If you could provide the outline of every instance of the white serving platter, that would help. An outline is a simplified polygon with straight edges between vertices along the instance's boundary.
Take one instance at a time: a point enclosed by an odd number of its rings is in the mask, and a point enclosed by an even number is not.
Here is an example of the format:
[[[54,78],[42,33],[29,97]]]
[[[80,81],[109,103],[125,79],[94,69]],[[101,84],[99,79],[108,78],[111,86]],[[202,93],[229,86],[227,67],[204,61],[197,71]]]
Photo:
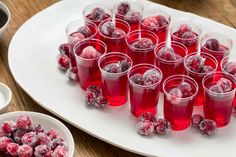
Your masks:
[[[180,132],[173,132],[168,136],[158,136],[144,137],[137,134],[135,127],[136,122],[134,117],[129,114],[129,104],[123,107],[115,108],[109,108],[103,111],[99,111],[95,109],[88,109],[83,102],[83,92],[78,84],[71,83],[62,72],[59,71],[57,65],[58,47],[61,43],[66,42],[65,28],[68,23],[77,19],[82,19],[82,7],[97,0],[85,1],[87,0],[65,0],[57,3],[42,11],[34,16],[21,26],[13,38],[10,45],[8,56],[10,69],[16,81],[39,105],[85,132],[102,140],[116,146],[135,153],[149,156],[172,157],[236,157],[236,119],[232,118],[230,125],[222,129],[218,129],[217,134],[213,137],[207,138],[191,128]],[[192,14],[171,9],[167,7],[142,0],[140,0],[146,7],[150,6],[165,11],[171,15],[173,22],[177,20],[189,20],[198,25],[203,29],[203,34],[210,31],[222,33],[230,37],[236,44],[236,31],[232,28],[205,18],[200,17]],[[162,116],[162,97],[158,105],[159,109],[158,116]],[[232,50],[231,57],[236,58],[235,45]],[[113,2],[109,0],[109,5]]]

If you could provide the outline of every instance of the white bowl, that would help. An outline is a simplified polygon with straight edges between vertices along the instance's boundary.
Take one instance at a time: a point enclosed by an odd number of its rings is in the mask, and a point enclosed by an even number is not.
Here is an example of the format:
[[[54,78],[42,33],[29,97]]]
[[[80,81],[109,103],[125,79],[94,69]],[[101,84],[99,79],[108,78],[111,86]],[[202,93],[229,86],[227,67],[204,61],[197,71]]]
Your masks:
[[[12,93],[9,87],[6,85],[0,82],[0,113],[4,112],[7,108],[10,103],[11,99],[12,99]]]
[[[0,9],[2,10],[7,14],[8,18],[7,22],[5,23],[3,27],[0,28],[0,38],[1,36],[6,29],[9,23],[11,16],[10,10],[8,8],[4,3],[0,1]]]
[[[68,157],[73,157],[74,151],[74,140],[72,135],[68,128],[62,123],[58,120],[52,117],[41,113],[33,112],[22,111],[19,111],[15,112],[11,112],[4,114],[0,115],[0,123],[10,120],[16,121],[17,117],[20,115],[26,115],[30,116],[33,122],[33,123],[37,123],[42,125],[42,127],[46,130],[50,130],[48,129],[54,128],[58,130],[62,139],[64,139],[68,146]]]

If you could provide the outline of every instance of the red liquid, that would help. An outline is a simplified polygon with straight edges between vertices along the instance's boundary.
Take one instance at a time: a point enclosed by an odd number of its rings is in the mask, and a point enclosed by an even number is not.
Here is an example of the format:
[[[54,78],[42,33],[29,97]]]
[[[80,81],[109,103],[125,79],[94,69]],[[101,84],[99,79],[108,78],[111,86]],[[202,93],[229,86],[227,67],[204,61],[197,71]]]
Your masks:
[[[106,13],[103,19],[99,21],[94,20],[90,18],[91,16],[91,14],[86,15],[86,19],[87,19],[92,22],[98,26],[102,21],[107,19],[111,19],[111,15],[110,15]]]
[[[132,22],[124,20],[124,16],[123,16],[116,14],[115,17],[116,19],[120,19],[126,21],[130,26],[131,30],[129,31],[132,31],[140,29],[140,21],[136,22]]]
[[[198,48],[199,38],[190,40],[186,39],[182,39],[178,37],[178,32],[173,32],[175,33],[171,34],[171,39],[172,41],[176,41],[181,43],[185,45],[186,46],[188,50],[188,54],[195,52],[199,51],[198,50]],[[195,34],[198,36],[198,35],[196,32]]]

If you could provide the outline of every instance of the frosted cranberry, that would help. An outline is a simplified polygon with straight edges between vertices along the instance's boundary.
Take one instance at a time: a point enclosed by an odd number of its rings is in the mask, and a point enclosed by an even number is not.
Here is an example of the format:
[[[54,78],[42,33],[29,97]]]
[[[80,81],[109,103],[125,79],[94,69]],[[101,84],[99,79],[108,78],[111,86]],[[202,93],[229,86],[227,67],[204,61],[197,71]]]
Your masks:
[[[57,139],[54,139],[48,143],[48,146],[52,149],[50,150],[54,150],[57,146],[65,146],[65,144],[64,140],[60,138],[55,138]]]
[[[24,144],[20,146],[19,147],[19,148],[17,152],[19,157],[31,157],[33,153],[33,148],[28,145]]]
[[[154,129],[157,134],[164,135],[169,133],[170,131],[170,124],[167,120],[163,119],[159,119],[155,122],[154,127]]]
[[[73,67],[69,66],[71,67],[67,70],[65,75],[71,80],[75,80],[74,81],[78,80],[77,69],[77,67]]]
[[[146,38],[142,38],[136,41],[131,44],[133,47],[141,49],[145,49],[152,48],[154,45],[151,39]]]
[[[219,85],[215,84],[211,86],[210,85],[209,90],[215,93],[223,93],[223,90]]]
[[[158,27],[159,25],[157,20],[155,16],[148,16],[150,17],[146,17],[143,21],[142,23],[143,25],[144,26],[150,30],[154,30],[158,29]]]
[[[38,141],[38,138],[35,132],[28,132],[30,133],[26,133],[21,139],[21,140],[23,144],[26,144],[32,147],[35,146]]]
[[[33,132],[37,133],[44,132],[44,130],[40,124],[32,124],[29,130],[29,132]]]
[[[53,155],[53,157],[66,157],[67,155],[67,149],[63,146],[59,146],[54,150]]]
[[[104,69],[105,71],[111,73],[119,73],[120,71],[119,67],[118,67],[117,63],[111,63],[107,65],[104,67]]]
[[[94,105],[96,108],[103,108],[107,106],[108,104],[108,102],[106,98],[102,96],[99,96],[99,98],[98,96]]]
[[[25,130],[17,130],[17,131],[13,133],[13,139],[16,143],[21,144],[22,143],[21,140],[23,136],[27,133]]]
[[[182,37],[183,33],[188,32],[192,32],[192,29],[189,25],[185,24],[181,24],[183,25],[180,25],[177,31],[179,37]]]
[[[52,156],[52,152],[50,148],[46,145],[37,145],[39,146],[35,147],[35,152],[34,153],[35,157],[51,157]]]
[[[69,44],[67,43],[63,43],[65,44],[61,44],[58,49],[59,49],[59,50],[62,55],[66,55],[69,56]]]
[[[152,122],[147,120],[143,121],[140,121],[138,122],[136,127],[139,134],[146,136],[147,136],[153,133],[154,129],[154,126]]]
[[[171,48],[166,47],[162,47],[158,52],[158,55],[161,59],[169,61],[173,61],[177,58],[176,57],[174,50]]]
[[[188,32],[184,32],[181,37],[184,39],[192,39],[196,37],[196,34],[195,33],[191,31],[186,31]]]
[[[235,76],[234,77],[236,76],[236,62],[231,61],[227,63],[226,63],[223,67],[226,72]]]
[[[38,133],[37,138],[38,136],[38,140],[37,144],[42,145],[47,144],[52,140],[49,138],[50,137],[45,134],[46,133],[41,132],[42,133]]]
[[[121,71],[122,72],[123,72],[129,69],[131,65],[132,64],[128,61],[126,60],[122,60],[117,64],[119,64]]]
[[[83,49],[81,54],[79,55],[84,58],[91,59],[95,58],[101,55],[93,46],[88,46]]]
[[[211,66],[203,66],[202,70],[201,68],[201,73],[208,73],[213,71],[215,69]]]
[[[156,19],[158,23],[158,26],[161,27],[165,26],[169,23],[165,17],[161,15],[157,15],[159,16],[156,16]]]
[[[155,69],[150,69],[146,71],[143,75],[144,84],[147,85],[151,85],[158,82],[161,78],[161,76],[160,72]]]
[[[112,33],[111,37],[112,36],[114,38],[120,38],[125,37],[126,34],[123,30],[119,29],[115,29]]]
[[[104,10],[101,8],[94,8],[91,12],[90,16],[88,17],[92,20],[99,21],[103,20],[106,14]]]
[[[192,126],[197,127],[199,127],[199,125],[203,119],[204,119],[202,115],[198,114],[194,114],[191,119],[191,122]]]
[[[10,136],[13,132],[14,131],[16,130],[16,126],[15,122],[11,121],[6,121],[2,123],[1,128],[4,133]]]
[[[202,134],[204,134],[210,136],[215,134],[216,132],[216,125],[215,121],[208,119],[203,119],[199,125],[199,129],[201,130]]]
[[[179,88],[181,91],[183,95],[183,97],[188,97],[192,95],[192,88],[190,84],[186,82],[181,82],[179,86]]]
[[[144,85],[144,80],[142,75],[138,73],[136,74],[135,74],[129,78],[134,82],[134,83],[140,85]]]
[[[72,39],[73,44],[84,39],[85,38],[83,34],[79,32],[72,32],[74,33],[70,34],[70,36]]]
[[[6,148],[8,153],[13,156],[17,156],[17,152],[19,147],[19,145],[15,143],[9,143]]]
[[[96,101],[96,95],[92,92],[89,91],[85,92],[85,96],[84,100],[85,98],[85,103],[89,106],[94,106],[94,105]]]
[[[59,136],[59,132],[55,129],[53,128],[49,130],[46,132],[46,136],[47,135],[52,139],[58,138]]]
[[[208,49],[210,50],[217,51],[219,50],[219,41],[217,39],[211,38],[212,39],[208,39],[205,44],[204,46]]]
[[[95,95],[97,98],[100,94],[101,96],[101,92],[100,88],[94,85],[90,85],[86,90],[87,92],[91,92],[95,94]]]
[[[200,72],[200,71],[203,67],[204,66],[205,58],[204,58],[199,55],[195,55],[193,56],[189,56],[191,57],[187,58],[186,62],[186,66],[191,70],[196,72]]]
[[[87,38],[91,36],[92,34],[90,28],[87,26],[81,26],[78,30],[79,33],[83,34],[84,37]]]
[[[1,137],[0,140],[0,151],[5,151],[7,147],[8,144],[13,142],[10,138],[6,137]]]
[[[123,15],[127,14],[128,11],[129,13],[130,9],[130,4],[127,2],[120,2],[117,7],[117,13],[121,15]]]
[[[107,36],[111,36],[112,34],[115,30],[115,26],[113,22],[109,21],[108,21],[104,23],[100,26],[100,30],[102,34]]]
[[[217,85],[221,87],[223,91],[223,92],[227,92],[231,91],[232,87],[232,83],[229,79],[225,78],[220,78],[222,79],[218,80]]]
[[[143,113],[139,116],[138,121],[147,121],[156,122],[156,119],[154,115],[153,116],[151,112],[146,112],[144,113]]]
[[[183,95],[180,89],[178,88],[173,88],[168,92],[169,96],[168,94],[167,99],[173,104],[178,104],[182,101],[179,99],[183,97]]]
[[[71,60],[70,62],[70,58],[66,55],[61,55],[58,60],[58,64],[60,69],[64,71],[68,70],[70,66]]]
[[[140,16],[139,12],[131,10],[128,12],[127,13],[124,17],[124,20],[130,23],[138,23],[139,22],[141,17]]]
[[[28,130],[30,127],[32,122],[31,121],[30,117],[26,115],[20,115],[17,120],[16,124],[18,128]]]

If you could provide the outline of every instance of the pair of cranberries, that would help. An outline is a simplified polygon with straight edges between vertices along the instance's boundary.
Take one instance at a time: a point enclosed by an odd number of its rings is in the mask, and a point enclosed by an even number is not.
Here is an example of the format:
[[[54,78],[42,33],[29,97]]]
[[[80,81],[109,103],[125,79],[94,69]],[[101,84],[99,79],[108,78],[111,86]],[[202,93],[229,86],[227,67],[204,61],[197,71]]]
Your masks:
[[[164,135],[170,132],[170,124],[167,120],[163,119],[157,119],[149,112],[145,113],[144,113],[139,116],[137,125],[136,126],[138,133],[145,136],[151,135],[154,131],[156,134],[163,135]]]
[[[109,21],[106,22],[102,24],[101,25],[99,29],[100,29],[100,31],[103,35],[115,38],[118,38],[125,37],[126,33],[121,29],[117,28],[116,27],[113,22]]]
[[[67,156],[67,152],[68,150],[66,144],[62,138],[60,137],[59,132],[55,129],[53,129],[46,131],[44,129],[40,124],[34,124],[29,116],[24,115],[20,115],[17,119],[17,121],[6,121],[1,124],[0,135],[0,156],[5,156],[9,157],[13,156],[24,157],[60,157],[65,157]]]
[[[216,126],[217,128],[215,121],[208,119],[204,119],[204,117],[203,116],[199,114],[196,114],[192,116],[191,122],[192,126],[198,128],[201,132],[202,134],[210,136],[214,135],[216,132]]]
[[[229,79],[225,78],[220,78],[222,79],[219,79],[216,83],[209,87],[209,90],[215,93],[223,93],[230,92],[232,89],[232,83]]]
[[[138,39],[132,42],[131,45],[133,47],[139,49],[148,49],[154,47],[154,44],[151,39],[147,38],[141,38],[139,39]]]
[[[161,79],[161,75],[160,72],[155,69],[148,69],[150,70],[146,70],[143,75],[139,73],[137,73],[130,77],[130,78],[132,81],[133,82],[136,84],[141,85],[151,85],[156,83]]]
[[[162,60],[173,61],[178,60],[182,58],[183,57],[179,55],[175,53],[176,52],[172,49],[174,48],[169,47],[171,48],[167,47],[162,47],[157,53],[159,58],[164,59]]]
[[[125,60],[123,60],[113,63],[108,64],[103,68],[106,72],[113,73],[119,73],[124,72],[128,70],[130,68],[131,64],[129,61]]]
[[[158,28],[163,27],[167,25],[168,25],[169,22],[168,21],[164,16],[160,15],[156,16],[151,16],[147,17],[142,21],[142,25],[150,30],[158,30]]]

